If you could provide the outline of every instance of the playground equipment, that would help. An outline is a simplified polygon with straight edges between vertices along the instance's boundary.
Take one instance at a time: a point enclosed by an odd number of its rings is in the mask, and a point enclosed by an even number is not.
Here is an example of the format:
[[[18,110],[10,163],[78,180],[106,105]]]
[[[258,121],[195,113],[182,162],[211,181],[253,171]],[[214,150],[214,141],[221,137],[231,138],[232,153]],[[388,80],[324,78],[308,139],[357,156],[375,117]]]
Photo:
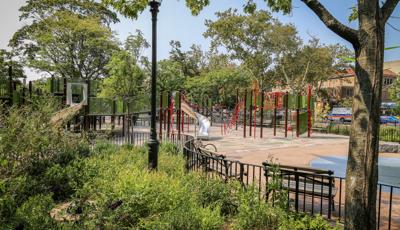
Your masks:
[[[74,79],[56,78],[50,78],[47,82],[48,87],[52,96],[60,99],[60,105],[66,109],[64,109],[56,113],[54,117],[57,115],[70,122],[86,130],[97,130],[97,128],[101,129],[102,125],[106,117],[111,117],[112,129],[115,127],[115,121],[118,117],[118,124],[122,118],[122,131],[123,135],[128,132],[133,122],[134,111],[139,111],[136,107],[138,105],[130,98],[101,98],[97,97],[97,94],[99,82],[95,80]],[[70,108],[65,108],[65,107],[69,104]],[[66,118],[76,118],[71,120]]]
[[[189,115],[189,117],[196,119],[198,121],[199,129],[197,136],[200,139],[208,139],[209,137],[209,129],[211,125],[210,120],[205,116],[201,114],[196,112],[184,101],[181,102],[181,107],[182,111]]]
[[[185,119],[187,123],[186,122],[187,131],[189,128],[189,124],[192,122],[191,119],[195,121],[195,130],[198,124],[199,129],[196,134],[199,139],[209,139],[209,130],[211,123],[207,116],[195,111],[195,107],[199,112],[199,107],[195,105],[190,105],[186,100],[184,95],[180,92],[161,92],[160,95],[159,122],[159,137],[162,138],[162,134],[163,130],[167,130],[167,136],[169,136],[177,131],[178,135],[185,130]]]
[[[272,128],[273,136],[277,136],[277,132],[278,128],[282,129],[285,137],[287,137],[290,131],[297,137],[305,133],[310,137],[312,124],[312,114],[314,110],[314,100],[311,94],[313,90],[308,86],[306,95],[278,91],[272,92],[265,92],[255,88],[251,90],[237,91],[236,103],[232,110],[221,104],[213,104],[210,99],[197,98],[197,101],[202,101],[202,105],[190,104],[182,93],[161,92],[159,103],[160,101],[159,115],[160,125],[159,134],[161,139],[164,129],[169,135],[177,130],[178,134],[185,131],[185,115],[188,129],[189,127],[190,119],[195,120],[199,125],[199,129],[198,137],[209,137],[208,131],[213,123],[221,128],[221,135],[228,135],[233,129],[237,130],[240,126],[243,130],[243,137],[263,138],[265,130],[265,126]]]
[[[66,98],[67,98],[66,103],[66,105],[70,105],[70,107],[65,108],[55,113],[50,120],[51,124],[56,127],[60,127],[79,113],[82,108],[83,108],[85,107],[83,106],[88,104],[88,89],[87,84],[83,83],[67,83]],[[80,94],[83,95],[82,99],[78,102],[73,100],[73,95],[72,86],[77,86],[82,89],[81,90]]]

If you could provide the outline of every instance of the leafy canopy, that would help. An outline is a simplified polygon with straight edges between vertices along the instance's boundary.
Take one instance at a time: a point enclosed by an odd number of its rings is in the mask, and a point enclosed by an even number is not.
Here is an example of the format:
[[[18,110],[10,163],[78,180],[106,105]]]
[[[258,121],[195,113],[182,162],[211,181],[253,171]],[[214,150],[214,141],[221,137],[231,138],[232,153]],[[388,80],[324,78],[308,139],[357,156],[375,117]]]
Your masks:
[[[66,11],[60,11],[49,17],[44,19],[34,25],[24,34],[17,32],[14,36],[16,43],[12,43],[15,47],[24,53],[23,58],[27,65],[31,67],[48,73],[54,75],[71,78],[95,79],[104,76],[105,72],[105,65],[107,64],[113,50],[117,49],[115,40],[109,28],[101,24],[101,19],[97,17],[87,17],[83,18],[76,14]]]
[[[216,21],[207,20],[206,25],[208,28],[204,35],[212,39],[212,46],[216,49],[221,46],[226,49],[231,59],[239,62],[252,73],[253,77],[258,81],[261,89],[267,89],[275,85],[276,81],[275,76],[269,73],[275,60],[281,53],[285,53],[297,47],[300,43],[295,26],[288,24],[283,24],[273,17],[269,12],[261,10],[248,14],[240,14],[235,10],[230,9],[226,11],[216,13],[217,17]]]

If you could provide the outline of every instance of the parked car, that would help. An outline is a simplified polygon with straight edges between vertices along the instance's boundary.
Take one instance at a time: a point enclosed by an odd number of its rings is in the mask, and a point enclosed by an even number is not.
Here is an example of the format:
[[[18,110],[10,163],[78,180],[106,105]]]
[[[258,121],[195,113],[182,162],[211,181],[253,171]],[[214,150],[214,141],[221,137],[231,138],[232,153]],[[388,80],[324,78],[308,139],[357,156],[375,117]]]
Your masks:
[[[351,121],[352,119],[352,109],[350,108],[333,108],[331,112],[331,113],[328,114],[328,120],[333,121],[341,121],[339,122]]]
[[[394,116],[380,116],[380,120],[381,124],[400,124],[400,119],[399,119]]]

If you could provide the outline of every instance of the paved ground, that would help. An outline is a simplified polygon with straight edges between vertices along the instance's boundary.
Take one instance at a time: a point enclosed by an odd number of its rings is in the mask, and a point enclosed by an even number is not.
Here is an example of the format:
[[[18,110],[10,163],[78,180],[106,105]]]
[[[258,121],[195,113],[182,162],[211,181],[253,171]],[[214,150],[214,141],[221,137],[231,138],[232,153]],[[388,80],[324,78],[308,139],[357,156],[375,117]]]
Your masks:
[[[221,132],[221,127],[218,123],[211,127],[210,134],[210,139],[203,143],[213,143],[217,148],[219,153],[225,154],[228,158],[241,161],[245,163],[260,164],[264,161],[269,160],[273,160],[281,164],[297,166],[309,166],[312,160],[322,156],[347,156],[348,151],[349,137],[340,135],[317,133],[312,133],[309,139],[306,134],[299,137],[295,137],[295,132],[289,132],[285,139],[283,129],[278,128],[276,136],[273,136],[273,128],[263,128],[263,138],[260,138],[260,129],[256,128],[256,138],[254,138],[254,129],[252,130],[253,136],[249,137],[249,130],[247,126],[246,138],[243,137],[243,128],[239,126],[238,130],[233,129],[223,134]],[[184,133],[188,133],[194,136],[194,126],[190,124],[189,131],[186,124]],[[400,154],[388,153],[379,153],[383,157],[400,157]],[[147,131],[148,127],[136,128],[134,130],[143,131]],[[157,124],[157,133],[160,127]]]
[[[240,126],[237,131],[233,130],[229,133],[225,135],[221,135],[221,128],[215,126],[211,128],[210,141],[203,141],[215,144],[220,152],[227,155],[229,158],[239,160],[247,163],[260,164],[266,160],[274,160],[282,164],[301,166],[309,166],[310,161],[321,156],[346,156],[348,151],[348,146],[349,138],[345,136],[329,134],[313,133],[309,139],[306,135],[296,138],[294,133],[289,132],[287,139],[284,136],[283,130],[277,130],[277,134],[274,138],[272,129],[268,128],[263,128],[263,138],[259,137],[260,131],[258,128],[256,131],[257,138],[250,137],[247,129],[247,138],[243,138],[243,130]],[[381,153],[381,156],[400,157],[398,154]]]

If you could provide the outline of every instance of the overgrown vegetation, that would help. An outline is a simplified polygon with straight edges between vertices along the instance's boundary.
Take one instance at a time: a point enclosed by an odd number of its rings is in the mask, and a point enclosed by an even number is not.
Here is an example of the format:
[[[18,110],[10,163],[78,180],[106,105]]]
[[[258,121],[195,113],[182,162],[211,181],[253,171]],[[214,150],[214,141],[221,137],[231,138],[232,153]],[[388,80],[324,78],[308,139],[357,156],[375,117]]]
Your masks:
[[[0,131],[0,227],[7,229],[160,229],[331,229],[330,225],[320,218],[314,218],[288,213],[278,205],[273,207],[258,198],[258,189],[244,188],[236,180],[226,183],[216,179],[208,179],[199,173],[187,173],[184,167],[185,163],[180,151],[171,144],[163,144],[160,149],[159,170],[151,172],[147,170],[147,149],[130,146],[119,147],[106,142],[99,142],[90,149],[87,143],[47,125],[52,112],[51,105],[43,106],[41,110],[35,103],[32,107],[12,108],[3,121],[4,126]]]

